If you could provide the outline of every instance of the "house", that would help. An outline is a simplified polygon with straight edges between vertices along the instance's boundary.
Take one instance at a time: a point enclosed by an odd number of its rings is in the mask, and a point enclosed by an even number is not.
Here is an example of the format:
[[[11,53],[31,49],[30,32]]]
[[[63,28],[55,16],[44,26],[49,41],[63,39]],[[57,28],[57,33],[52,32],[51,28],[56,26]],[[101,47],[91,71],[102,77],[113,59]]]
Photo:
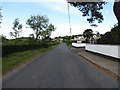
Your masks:
[[[72,40],[81,41],[81,42],[85,40],[85,39],[82,34],[78,34],[80,35],[74,35],[72,36]]]
[[[95,44],[98,42],[96,41],[102,37],[94,35],[92,36],[94,37],[90,38],[90,43]]]

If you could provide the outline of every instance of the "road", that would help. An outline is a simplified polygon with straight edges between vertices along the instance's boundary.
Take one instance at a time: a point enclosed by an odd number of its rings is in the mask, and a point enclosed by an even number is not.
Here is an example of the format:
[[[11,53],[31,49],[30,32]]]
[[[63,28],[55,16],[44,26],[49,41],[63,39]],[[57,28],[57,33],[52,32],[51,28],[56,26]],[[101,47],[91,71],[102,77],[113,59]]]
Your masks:
[[[12,75],[5,80],[3,80],[3,88],[117,88],[118,86],[118,84],[116,80],[105,72],[95,66],[87,61],[78,56],[67,47],[66,44],[62,43],[62,44],[52,50],[49,51],[44,54],[27,65],[21,70],[15,74]]]

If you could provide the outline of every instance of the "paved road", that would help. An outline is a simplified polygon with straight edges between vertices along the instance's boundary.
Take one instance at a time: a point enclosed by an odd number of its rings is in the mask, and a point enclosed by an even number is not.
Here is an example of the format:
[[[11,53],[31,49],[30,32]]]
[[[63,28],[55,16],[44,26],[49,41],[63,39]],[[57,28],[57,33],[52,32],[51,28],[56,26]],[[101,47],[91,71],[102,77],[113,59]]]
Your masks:
[[[33,62],[29,64],[20,71],[18,73],[14,74],[7,79],[8,80],[3,80],[3,88],[117,88],[118,86],[117,81],[105,72],[101,70],[95,66],[75,54],[75,53],[68,49],[68,47],[63,43],[57,47],[41,56],[37,59],[33,61]]]

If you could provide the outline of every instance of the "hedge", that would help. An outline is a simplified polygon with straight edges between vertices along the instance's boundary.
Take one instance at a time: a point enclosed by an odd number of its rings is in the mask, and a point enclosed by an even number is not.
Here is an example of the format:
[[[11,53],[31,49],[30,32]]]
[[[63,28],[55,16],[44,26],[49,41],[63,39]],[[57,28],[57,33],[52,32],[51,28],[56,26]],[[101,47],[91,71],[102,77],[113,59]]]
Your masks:
[[[6,45],[2,46],[2,57],[3,57],[12,53],[18,52],[22,52],[28,50],[36,49],[39,48],[43,48],[43,47],[47,48],[48,46],[48,44],[36,44],[32,45]]]
[[[59,42],[50,42],[52,43],[45,42],[41,42],[43,43],[36,44],[22,45],[3,45],[2,48],[2,57],[6,57],[5,56],[10,54],[13,53],[18,52],[22,52],[28,50],[36,49],[41,48],[48,48],[50,46],[59,44]],[[1,46],[0,45],[0,47],[1,47]]]

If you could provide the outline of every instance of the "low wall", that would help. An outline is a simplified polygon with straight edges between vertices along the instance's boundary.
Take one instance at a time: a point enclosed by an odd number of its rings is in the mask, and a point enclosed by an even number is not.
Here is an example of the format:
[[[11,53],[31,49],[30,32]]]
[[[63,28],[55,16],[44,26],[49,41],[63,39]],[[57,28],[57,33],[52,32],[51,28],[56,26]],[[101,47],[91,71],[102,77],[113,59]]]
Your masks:
[[[79,47],[77,48],[81,47],[85,47],[87,45],[84,43],[72,43],[73,48],[74,47]]]
[[[109,56],[120,59],[120,46],[118,45],[107,45],[93,44],[86,44],[85,50],[86,50],[97,53]]]

